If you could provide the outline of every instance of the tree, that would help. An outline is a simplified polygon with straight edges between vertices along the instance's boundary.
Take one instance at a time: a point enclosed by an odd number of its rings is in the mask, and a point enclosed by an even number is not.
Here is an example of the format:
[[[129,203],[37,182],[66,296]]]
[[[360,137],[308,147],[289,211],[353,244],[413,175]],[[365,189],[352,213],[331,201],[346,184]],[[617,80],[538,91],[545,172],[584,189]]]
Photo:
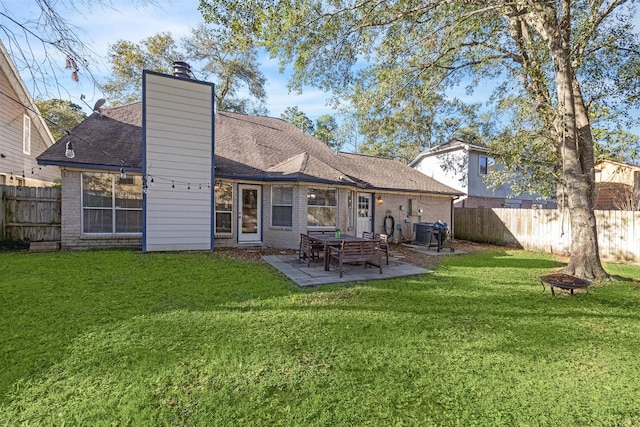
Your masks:
[[[588,103],[606,99],[638,103],[637,93],[638,51],[638,36],[632,32],[635,0],[586,1],[582,0],[535,1],[434,0],[418,3],[407,0],[356,3],[344,1],[322,2],[258,0],[240,3],[230,0],[201,0],[200,8],[206,20],[226,26],[262,44],[285,65],[293,64],[292,86],[313,85],[353,99],[354,93],[365,93],[368,87],[386,95],[389,101],[380,105],[391,106],[413,100],[427,100],[430,93],[443,94],[446,88],[459,84],[463,78],[471,78],[471,86],[488,77],[505,81],[497,93],[498,99],[507,98],[507,94],[523,94],[522,103],[530,103],[537,123],[543,126],[534,142],[559,158],[560,186],[565,191],[571,215],[571,255],[565,272],[582,277],[600,279],[607,277],[600,261],[594,211],[594,152]],[[535,134],[536,129],[528,128],[527,133]]]
[[[287,107],[281,115],[282,119],[292,124],[308,134],[313,134],[315,130],[314,122],[303,112],[296,106],[292,107]]]
[[[459,139],[472,143],[484,145],[489,140],[493,127],[489,116],[480,113],[480,104],[465,104],[457,99],[449,100],[441,96],[432,95],[426,100],[406,100],[395,107],[377,108],[373,112],[370,108],[371,101],[366,101],[367,95],[364,94],[351,101],[351,105],[358,109],[359,127],[367,140],[360,146],[359,151],[365,154],[392,157],[409,164],[420,152],[453,139]]]
[[[40,113],[47,123],[50,130],[55,140],[59,140],[63,136],[86,118],[86,114],[82,111],[82,107],[72,102],[58,99],[51,99],[49,100],[36,100],[35,102]]]
[[[183,54],[178,51],[177,45],[171,34],[167,32],[163,32],[142,40],[139,44],[124,40],[120,40],[109,47],[108,55],[110,60],[113,77],[107,80],[103,85],[103,91],[111,103],[116,104],[122,103],[127,104],[141,99],[142,93],[142,74],[143,70],[167,73],[171,72],[174,61],[183,59]]]
[[[199,73],[206,79],[210,76],[214,76],[216,83],[216,99],[218,108],[224,110],[255,114],[267,114],[269,110],[265,108],[266,94],[264,87],[266,79],[260,70],[256,49],[252,45],[233,39],[232,34],[229,30],[222,28],[215,28],[201,25],[197,28],[192,30],[192,35],[183,41],[187,58],[205,62]],[[242,98],[238,95],[241,89],[245,89],[249,96]]]
[[[91,66],[96,64],[96,55],[83,40],[83,36],[74,25],[65,18],[67,12],[87,11],[97,8],[112,8],[109,1],[61,0],[53,2],[45,0],[34,0],[36,11],[24,4],[12,10],[3,5],[0,6],[0,32],[4,34],[4,43],[19,71],[29,76],[33,86],[32,90],[33,96],[46,97],[59,96],[64,87],[59,80],[61,74],[67,74],[71,80],[77,82],[84,78],[99,86],[96,77],[92,74]],[[135,2],[141,5],[148,3],[144,0]]]
[[[182,40],[180,47],[169,32],[164,32],[148,37],[137,44],[129,41],[121,40],[110,46],[109,53],[113,76],[103,86],[104,92],[112,103],[128,103],[141,99],[142,71],[147,70],[171,74],[174,61],[184,61],[189,63],[194,76],[202,81],[212,77],[216,83],[215,94],[217,108],[228,111],[256,114],[267,114],[264,104],[266,99],[264,87],[266,80],[260,71],[255,49],[249,45],[234,42],[226,30],[201,26],[192,30],[191,36]],[[244,98],[239,95],[244,88],[249,96]]]
[[[339,127],[335,118],[327,113],[315,120],[315,131],[313,136],[322,141],[334,150],[339,150],[343,144],[338,139],[337,132]]]

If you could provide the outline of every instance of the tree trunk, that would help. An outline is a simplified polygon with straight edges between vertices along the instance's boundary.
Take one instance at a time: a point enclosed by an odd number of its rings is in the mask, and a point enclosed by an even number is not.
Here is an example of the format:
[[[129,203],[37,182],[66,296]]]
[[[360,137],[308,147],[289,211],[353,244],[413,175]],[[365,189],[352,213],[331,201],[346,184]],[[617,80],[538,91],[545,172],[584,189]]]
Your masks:
[[[583,278],[599,280],[607,277],[600,260],[594,209],[595,182],[593,150],[590,124],[578,82],[574,74],[570,58],[569,39],[569,7],[566,1],[564,18],[549,27],[549,42],[554,63],[559,109],[562,115],[564,127],[559,137],[562,154],[564,180],[570,220],[571,240],[570,259],[563,272]]]
[[[608,276],[601,263],[597,235],[597,225],[594,211],[595,189],[595,177],[593,143],[588,114],[585,107],[578,81],[572,77],[571,89],[575,116],[577,144],[575,150],[567,150],[570,156],[578,156],[566,163],[575,164],[577,169],[571,168],[571,173],[565,176],[567,184],[572,237],[570,261],[563,271],[568,274],[590,279],[602,280]]]

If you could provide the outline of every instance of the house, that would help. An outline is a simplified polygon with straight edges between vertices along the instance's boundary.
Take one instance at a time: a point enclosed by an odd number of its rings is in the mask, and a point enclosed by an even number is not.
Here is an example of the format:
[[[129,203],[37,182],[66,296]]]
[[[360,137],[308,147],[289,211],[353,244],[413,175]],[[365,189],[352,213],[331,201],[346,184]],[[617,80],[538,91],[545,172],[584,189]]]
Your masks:
[[[595,165],[596,196],[595,209],[602,210],[640,210],[640,166],[632,164],[610,160],[602,160]]]
[[[62,167],[62,248],[85,248],[105,246],[142,246],[144,250],[185,248],[192,249],[196,246],[172,246],[169,242],[181,233],[207,238],[211,234],[211,247],[258,245],[280,248],[298,248],[301,234],[311,230],[336,230],[357,235],[370,231],[390,234],[394,241],[410,234],[414,223],[440,220],[451,222],[453,202],[460,192],[424,175],[397,160],[333,151],[327,145],[282,119],[220,111],[213,114],[213,122],[195,130],[188,127],[206,119],[206,114],[194,118],[194,103],[211,95],[193,95],[193,100],[184,100],[183,86],[190,84],[179,77],[148,75],[149,86],[159,80],[165,88],[152,94],[163,99],[172,94],[180,95],[177,106],[174,98],[162,104],[175,110],[157,120],[150,118],[157,108],[152,100],[102,110],[92,114],[63,138],[38,157],[39,164]],[[182,151],[192,151],[186,140],[194,136],[206,140],[207,128],[214,128],[212,161],[205,142],[202,151],[184,159]],[[148,154],[150,141],[158,133],[162,136],[171,135],[171,145],[157,146],[172,168],[166,168]],[[191,178],[190,171],[212,163],[209,179]],[[211,227],[206,220],[196,225],[196,212],[203,208],[210,211]],[[150,233],[166,243],[146,242]],[[188,126],[179,130],[173,125],[167,125],[171,120]],[[158,218],[165,212],[175,212],[173,219]],[[150,223],[157,228],[150,232]]]
[[[0,185],[28,186],[39,187],[53,185],[60,177],[59,168],[45,168],[37,165],[36,156],[52,145],[54,140],[44,120],[40,115],[34,102],[2,42],[0,42],[0,125],[2,129],[0,133]]]
[[[510,186],[505,184],[490,189],[485,181],[486,175],[492,170],[503,167],[488,153],[487,147],[475,144],[471,144],[457,139],[453,139],[445,143],[431,148],[419,154],[409,165],[425,175],[453,188],[465,195],[455,201],[455,207],[516,208],[556,208],[556,202],[541,199],[536,195],[525,194],[512,197]]]

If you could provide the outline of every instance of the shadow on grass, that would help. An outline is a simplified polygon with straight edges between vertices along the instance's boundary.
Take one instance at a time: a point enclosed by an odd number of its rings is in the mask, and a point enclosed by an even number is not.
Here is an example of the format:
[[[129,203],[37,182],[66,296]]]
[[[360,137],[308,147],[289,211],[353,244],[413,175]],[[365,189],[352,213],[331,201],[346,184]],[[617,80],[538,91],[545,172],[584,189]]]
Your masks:
[[[450,336],[461,341],[492,333],[534,339],[537,330],[553,336],[547,344],[550,350],[568,345],[565,338],[551,335],[558,328],[576,328],[583,320],[613,318],[638,320],[638,312],[616,306],[610,295],[595,299],[590,295],[555,299],[541,292],[537,276],[544,270],[564,265],[543,256],[524,252],[494,251],[449,258],[435,273],[408,278],[342,285],[329,285],[307,290],[300,289],[265,265],[213,257],[209,254],[161,254],[145,255],[122,252],[64,253],[48,256],[26,254],[11,270],[15,283],[4,288],[8,308],[0,329],[9,345],[0,352],[0,365],[18,367],[0,376],[0,402],[17,381],[46,375],[50,367],[66,357],[70,342],[103,330],[112,331],[112,323],[139,319],[141,323],[176,312],[206,313],[210,318],[224,323],[193,321],[213,329],[211,337],[223,343],[231,337],[254,343],[253,334],[279,331],[277,338],[286,342],[287,334],[302,334],[304,341],[317,343],[318,336],[334,337],[333,345],[360,339],[359,333],[374,339],[376,333],[385,338],[398,334],[424,333]],[[196,329],[186,321],[162,342],[180,342],[182,330],[194,336],[194,342],[201,342]],[[238,320],[252,325],[246,331],[238,327]],[[511,351],[524,351],[526,342]],[[591,339],[589,330],[579,336]]]
[[[558,268],[567,265],[561,262],[536,255],[535,257],[524,255],[532,253],[515,251],[513,252],[498,250],[474,253],[452,259],[442,265],[454,265],[457,267],[473,267],[496,268],[542,269]]]

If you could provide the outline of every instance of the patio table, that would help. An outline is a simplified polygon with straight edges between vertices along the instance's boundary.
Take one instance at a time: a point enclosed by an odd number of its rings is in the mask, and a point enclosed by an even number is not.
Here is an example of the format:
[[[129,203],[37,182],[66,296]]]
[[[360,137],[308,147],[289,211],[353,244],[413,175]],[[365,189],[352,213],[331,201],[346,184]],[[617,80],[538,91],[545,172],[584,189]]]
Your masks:
[[[319,234],[310,236],[315,240],[324,244],[324,271],[330,271],[328,251],[330,246],[340,246],[343,241],[368,240],[359,237],[345,234],[343,234],[339,237],[335,237],[335,235],[329,234]]]

